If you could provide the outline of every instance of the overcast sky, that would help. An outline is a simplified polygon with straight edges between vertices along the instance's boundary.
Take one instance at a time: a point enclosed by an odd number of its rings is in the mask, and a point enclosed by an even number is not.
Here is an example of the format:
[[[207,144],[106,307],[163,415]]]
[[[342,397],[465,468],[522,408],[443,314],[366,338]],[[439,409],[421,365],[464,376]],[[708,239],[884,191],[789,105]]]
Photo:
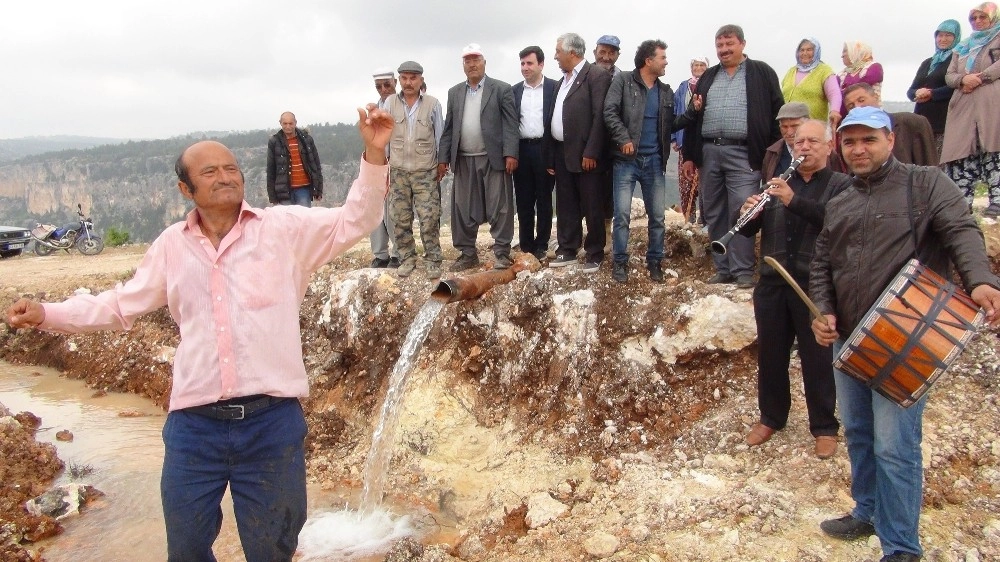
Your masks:
[[[174,0],[169,2],[39,0],[8,3],[0,22],[0,49],[5,80],[0,88],[0,138],[64,134],[124,138],[164,138],[194,131],[276,129],[280,112],[294,110],[300,124],[356,121],[356,107],[376,98],[371,71],[411,59],[422,63],[431,92],[444,101],[448,87],[464,80],[459,52],[466,43],[479,42],[486,53],[488,75],[512,83],[520,80],[517,51],[535,43],[546,52],[545,74],[556,79],[560,73],[552,56],[557,35],[576,31],[586,40],[589,61],[594,41],[603,34],[616,34],[623,40],[619,68],[630,69],[637,44],[656,37],[668,43],[667,81],[674,87],[687,76],[691,57],[706,56],[715,65],[714,34],[720,25],[736,22],[746,30],[746,55],[769,63],[781,77],[794,62],[794,52],[801,37],[814,36],[821,42],[823,60],[839,71],[842,42],[859,39],[872,44],[876,60],[885,66],[884,100],[902,100],[920,62],[934,53],[933,31],[940,22],[951,17],[961,22],[964,36],[969,35],[968,10],[979,2],[948,0],[843,0],[838,2],[681,0],[567,1],[526,0],[449,2],[440,0],[362,2],[351,0],[284,2],[253,0]]]

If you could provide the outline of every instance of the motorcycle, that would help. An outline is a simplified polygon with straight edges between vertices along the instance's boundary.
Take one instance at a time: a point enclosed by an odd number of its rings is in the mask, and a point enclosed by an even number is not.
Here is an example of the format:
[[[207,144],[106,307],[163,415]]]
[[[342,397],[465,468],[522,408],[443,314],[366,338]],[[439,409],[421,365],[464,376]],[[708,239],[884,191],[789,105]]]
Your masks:
[[[104,245],[103,239],[95,234],[92,220],[84,215],[82,211],[82,205],[78,203],[78,211],[79,221],[59,227],[52,225],[37,224],[31,231],[31,236],[34,240],[34,252],[40,256],[46,256],[57,250],[63,250],[67,252],[74,246],[84,255],[96,255],[102,252]]]

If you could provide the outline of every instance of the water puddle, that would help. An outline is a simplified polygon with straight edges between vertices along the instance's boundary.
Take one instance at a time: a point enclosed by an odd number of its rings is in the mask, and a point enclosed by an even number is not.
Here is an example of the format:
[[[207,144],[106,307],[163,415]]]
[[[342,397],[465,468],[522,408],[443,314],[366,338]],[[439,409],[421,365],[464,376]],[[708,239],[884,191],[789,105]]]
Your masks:
[[[165,559],[166,544],[159,489],[163,452],[161,433],[166,414],[149,400],[133,395],[112,393],[99,397],[81,381],[66,379],[53,370],[31,366],[18,366],[0,361],[0,400],[12,413],[30,411],[42,419],[37,441],[54,443],[65,465],[90,466],[94,471],[78,482],[92,485],[107,495],[88,506],[82,514],[62,520],[64,533],[36,544],[48,562],[105,562],[114,560]],[[382,536],[420,536],[433,543],[455,541],[454,525],[422,507],[397,503],[381,506],[362,518],[358,511],[344,510],[362,524],[349,529],[373,529]],[[332,510],[346,505],[359,506],[359,490],[325,489],[317,484],[309,484],[309,517],[307,525],[328,530]],[[223,501],[224,527],[213,547],[219,562],[244,562],[233,515],[231,499],[227,493]],[[355,534],[346,538],[353,540],[344,552],[305,556],[297,555],[295,560],[382,560],[363,556],[364,549],[351,550],[365,537]],[[56,442],[55,434],[64,428],[75,434],[72,442]],[[70,482],[66,470],[55,484]],[[334,533],[330,531],[316,535],[325,542]],[[399,535],[404,524],[406,532]]]

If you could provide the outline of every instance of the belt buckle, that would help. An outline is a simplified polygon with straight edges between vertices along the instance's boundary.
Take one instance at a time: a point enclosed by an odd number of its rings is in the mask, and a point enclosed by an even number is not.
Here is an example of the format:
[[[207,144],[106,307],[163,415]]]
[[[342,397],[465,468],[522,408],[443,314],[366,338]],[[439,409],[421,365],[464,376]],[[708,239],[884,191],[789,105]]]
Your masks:
[[[245,406],[241,404],[235,404],[218,407],[224,414],[224,419],[231,420],[243,420],[245,417]]]

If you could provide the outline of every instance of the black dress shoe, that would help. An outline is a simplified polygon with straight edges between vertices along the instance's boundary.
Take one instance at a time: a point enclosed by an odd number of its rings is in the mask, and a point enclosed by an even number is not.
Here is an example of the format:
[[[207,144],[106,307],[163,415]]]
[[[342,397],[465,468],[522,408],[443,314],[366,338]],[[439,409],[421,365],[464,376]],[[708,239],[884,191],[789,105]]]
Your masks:
[[[822,531],[832,537],[844,540],[853,540],[868,537],[875,534],[875,529],[871,523],[854,518],[850,513],[840,518],[823,521],[820,525]]]
[[[390,259],[384,259],[376,257],[372,261],[370,267],[373,268],[385,268],[389,267]],[[397,265],[398,267],[398,262]]]
[[[392,257],[388,260],[388,264],[387,267],[392,268],[396,268],[400,267],[401,263],[398,257]]]
[[[707,280],[707,284],[730,284],[735,282],[735,278],[731,275],[727,274],[717,273]]]
[[[897,551],[889,555],[883,556],[880,560],[880,562],[918,562],[922,558],[915,554],[907,552]]]

